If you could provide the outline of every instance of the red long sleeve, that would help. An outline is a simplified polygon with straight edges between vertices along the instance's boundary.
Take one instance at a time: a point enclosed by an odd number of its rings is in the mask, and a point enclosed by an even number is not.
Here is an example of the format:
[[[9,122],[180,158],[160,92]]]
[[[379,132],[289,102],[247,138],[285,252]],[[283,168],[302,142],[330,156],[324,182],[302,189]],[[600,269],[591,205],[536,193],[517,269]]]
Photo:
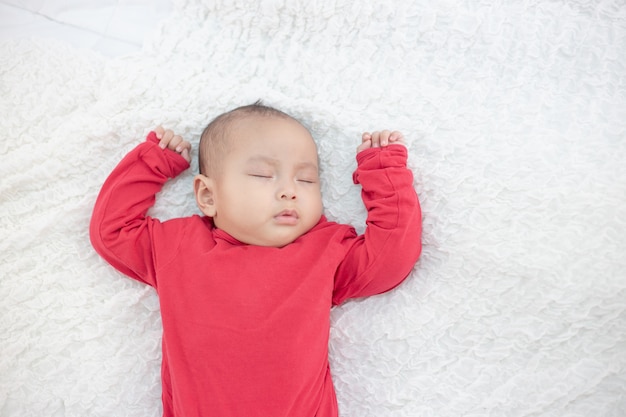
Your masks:
[[[131,277],[156,287],[156,281],[154,259],[156,255],[153,245],[152,231],[159,221],[146,216],[148,209],[153,206],[156,194],[167,180],[176,176],[190,166],[182,157],[171,151],[160,149],[155,133],[151,131],[146,141],[140,144],[121,161],[105,182],[96,201],[90,225],[90,238],[93,246],[100,255],[118,270]]]
[[[336,305],[348,298],[360,297],[378,294],[389,290],[400,284],[410,272],[421,254],[421,211],[418,199],[413,186],[413,175],[406,167],[407,151],[404,146],[395,145],[384,148],[370,149],[357,154],[358,167],[353,176],[354,182],[362,185],[362,198],[368,212],[366,232],[354,240],[337,272],[333,301]]]

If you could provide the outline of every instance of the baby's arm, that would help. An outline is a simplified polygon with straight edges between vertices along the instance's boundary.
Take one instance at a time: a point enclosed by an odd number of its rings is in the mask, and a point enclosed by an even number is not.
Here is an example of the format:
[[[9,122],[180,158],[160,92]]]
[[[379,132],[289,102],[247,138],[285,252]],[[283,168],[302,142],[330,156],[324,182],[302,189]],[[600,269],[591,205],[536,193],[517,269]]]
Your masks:
[[[337,271],[333,303],[338,304],[348,298],[367,296],[384,292],[396,286],[405,279],[419,257],[421,250],[421,211],[418,199],[414,189],[412,172],[406,167],[407,153],[404,138],[400,132],[385,131],[362,134],[362,142],[357,149],[358,167],[354,174],[354,182],[362,185],[362,198],[368,212],[366,232],[362,235],[354,237],[344,260]]]
[[[131,277],[156,286],[153,236],[156,230],[161,230],[160,222],[147,216],[147,211],[154,203],[156,195],[168,179],[176,176],[189,167],[189,153],[192,146],[170,130],[159,127],[149,134],[146,140],[125,156],[105,181],[97,199],[90,224],[90,236],[92,244],[97,252],[114,267]]]

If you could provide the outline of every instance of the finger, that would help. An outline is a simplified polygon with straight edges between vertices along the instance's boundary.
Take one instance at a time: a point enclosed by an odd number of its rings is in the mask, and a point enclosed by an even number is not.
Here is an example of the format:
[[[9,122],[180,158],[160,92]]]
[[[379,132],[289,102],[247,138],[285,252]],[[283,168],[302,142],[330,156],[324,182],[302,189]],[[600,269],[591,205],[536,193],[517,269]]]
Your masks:
[[[380,146],[384,147],[388,145],[389,143],[389,138],[391,134],[392,133],[388,130],[384,130],[380,133],[380,137],[379,142],[380,142]]]
[[[364,132],[362,135],[362,142],[357,148],[357,153],[358,153],[366,149],[368,149],[372,147],[372,135],[368,132]]]
[[[181,152],[181,156],[189,163],[191,160],[190,156],[190,152],[189,148],[185,147],[186,148],[183,148]]]
[[[389,139],[390,143],[395,143],[397,142],[404,143],[404,137],[402,133],[398,131],[393,131],[390,135]]]
[[[182,138],[182,136],[176,135],[173,140],[176,144],[172,146],[173,150],[174,150],[179,153],[183,153],[181,152],[186,149],[189,151],[191,150],[191,146],[190,142],[187,141]]]
[[[174,135],[173,131],[170,130],[166,130],[162,135],[162,137],[159,143],[159,146],[163,149],[167,148]]]
[[[182,157],[188,161],[186,162],[190,162],[190,158],[191,146],[190,142],[186,141],[180,136],[176,135],[173,139],[171,143],[172,144],[180,138],[180,142],[175,145],[173,145],[169,148],[184,156]]]
[[[362,144],[357,147],[357,153],[359,153],[364,150],[369,149],[372,147],[371,139],[368,139],[364,141],[363,140]]]
[[[177,152],[181,152],[182,151],[182,147],[180,147],[180,146],[183,141],[183,140],[182,136],[178,135],[174,135],[168,144],[168,148]]]
[[[372,142],[371,147],[375,148],[380,147],[380,132],[376,131],[371,134],[371,140]]]
[[[160,139],[161,139],[164,132],[164,128],[160,125],[154,129],[154,133],[155,132],[157,138]]]

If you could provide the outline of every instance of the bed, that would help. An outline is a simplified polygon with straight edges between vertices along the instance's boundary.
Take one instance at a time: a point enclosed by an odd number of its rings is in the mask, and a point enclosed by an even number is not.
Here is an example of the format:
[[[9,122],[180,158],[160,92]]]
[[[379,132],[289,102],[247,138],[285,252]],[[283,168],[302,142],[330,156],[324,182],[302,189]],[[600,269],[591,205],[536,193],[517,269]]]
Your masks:
[[[160,416],[160,324],[158,299],[153,290],[122,276],[97,256],[89,244],[88,222],[99,187],[116,163],[158,123],[180,132],[195,145],[207,120],[225,110],[259,99],[290,112],[308,125],[319,145],[326,216],[353,225],[362,232],[366,215],[351,179],[355,149],[362,131],[386,127],[403,131],[408,140],[410,166],[423,210],[423,254],[403,285],[381,296],[351,301],[333,309],[329,354],[342,417],[386,416],[586,416],[621,417],[626,415],[626,11],[622,2],[577,0],[400,2],[251,0],[104,1],[4,1],[0,2],[0,410],[1,416]],[[150,214],[163,219],[197,213],[191,192],[195,161],[189,171],[167,184]]]

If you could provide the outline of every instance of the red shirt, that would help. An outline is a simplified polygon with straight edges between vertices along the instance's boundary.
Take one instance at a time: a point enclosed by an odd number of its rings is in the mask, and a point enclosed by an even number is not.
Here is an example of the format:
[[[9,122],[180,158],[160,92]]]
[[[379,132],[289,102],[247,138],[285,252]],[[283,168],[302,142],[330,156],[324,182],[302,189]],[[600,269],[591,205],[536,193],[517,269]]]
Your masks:
[[[147,139],[124,158],[105,182],[96,203],[90,227],[92,244],[99,254],[120,271],[155,288],[159,297],[163,328],[162,380],[164,416],[333,417],[339,415],[328,363],[329,315],[331,307],[349,298],[382,293],[398,285],[411,271],[421,252],[421,214],[411,171],[406,168],[406,149],[398,144],[359,152],[354,181],[363,185],[362,197],[368,212],[365,235],[358,235],[352,227],[331,222],[323,217],[313,229],[283,248],[262,247],[244,244],[214,227],[210,218],[196,215],[162,222],[145,215],[164,183],[187,168],[188,164],[179,154],[158,148],[156,136],[152,132]]]

